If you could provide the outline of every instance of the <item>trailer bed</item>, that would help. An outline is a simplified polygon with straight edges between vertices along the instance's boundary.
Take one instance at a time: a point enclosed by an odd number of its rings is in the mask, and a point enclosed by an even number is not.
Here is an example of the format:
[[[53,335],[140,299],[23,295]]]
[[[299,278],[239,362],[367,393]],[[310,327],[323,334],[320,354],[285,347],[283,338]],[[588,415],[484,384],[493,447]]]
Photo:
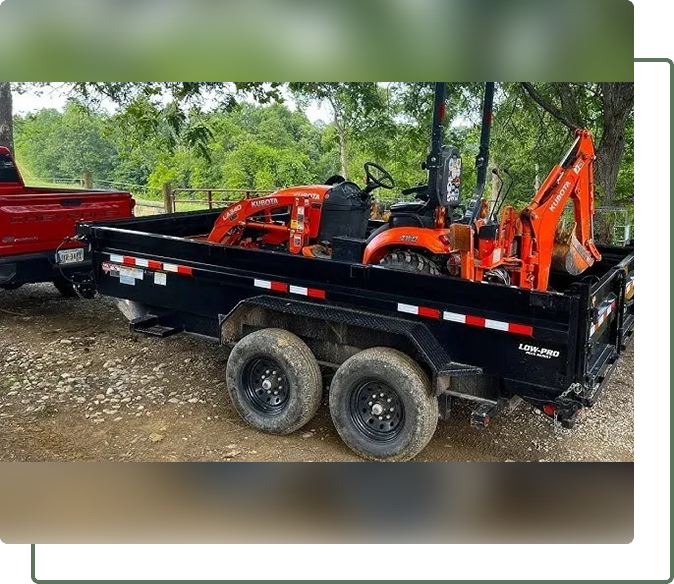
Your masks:
[[[454,398],[474,401],[473,423],[486,425],[494,414],[517,398],[523,398],[571,427],[580,408],[594,405],[618,358],[632,336],[634,324],[634,248],[602,247],[603,259],[579,278],[554,273],[551,284],[560,292],[539,292],[487,283],[476,283],[450,277],[403,273],[379,267],[210,244],[198,238],[212,229],[220,211],[207,211],[79,225],[79,234],[88,242],[96,288],[101,294],[117,298],[135,330],[160,337],[185,332],[205,336],[232,346],[253,331],[275,326],[293,332],[306,342],[323,365],[337,367],[361,350],[387,345],[413,357],[428,373],[442,413],[447,414]]]

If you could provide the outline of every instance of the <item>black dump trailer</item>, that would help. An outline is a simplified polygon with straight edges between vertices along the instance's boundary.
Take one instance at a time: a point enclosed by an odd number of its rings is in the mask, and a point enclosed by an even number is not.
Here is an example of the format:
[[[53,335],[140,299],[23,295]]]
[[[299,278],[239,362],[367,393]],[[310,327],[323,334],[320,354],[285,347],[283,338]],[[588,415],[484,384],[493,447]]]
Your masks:
[[[489,283],[477,283],[449,277],[400,272],[377,266],[210,244],[204,241],[221,211],[208,211],[79,225],[79,235],[85,242],[94,267],[92,275],[97,292],[117,299],[136,332],[162,337],[183,332],[205,336],[232,348],[226,372],[230,398],[243,419],[262,431],[279,434],[294,432],[309,422],[320,405],[323,389],[320,367],[335,369],[329,389],[330,414],[341,437],[358,455],[375,460],[407,460],[420,453],[431,438],[439,420],[447,417],[454,399],[473,402],[472,425],[486,427],[496,414],[524,399],[566,427],[572,427],[580,410],[595,404],[623,349],[632,337],[634,322],[634,248],[602,247],[603,260],[579,277],[554,274],[551,287],[564,292],[539,292]],[[338,249],[341,243],[335,242],[334,257],[349,257]],[[344,239],[346,251],[354,242]]]

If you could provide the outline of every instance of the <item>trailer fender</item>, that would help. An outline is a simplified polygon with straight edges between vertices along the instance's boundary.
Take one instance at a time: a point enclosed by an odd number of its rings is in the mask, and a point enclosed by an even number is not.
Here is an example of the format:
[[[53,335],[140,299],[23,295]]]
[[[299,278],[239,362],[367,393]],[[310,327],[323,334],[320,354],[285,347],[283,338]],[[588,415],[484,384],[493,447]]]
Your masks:
[[[337,367],[359,351],[375,347],[389,347],[402,351],[420,364],[433,380],[434,393],[439,394],[443,389],[438,382],[453,376],[466,376],[483,374],[480,368],[453,362],[425,324],[397,317],[354,310],[336,306],[326,306],[304,301],[263,295],[242,300],[229,314],[219,316],[222,345],[232,346],[247,334],[265,328],[280,328],[292,332],[304,340],[312,349],[318,360],[325,365]]]

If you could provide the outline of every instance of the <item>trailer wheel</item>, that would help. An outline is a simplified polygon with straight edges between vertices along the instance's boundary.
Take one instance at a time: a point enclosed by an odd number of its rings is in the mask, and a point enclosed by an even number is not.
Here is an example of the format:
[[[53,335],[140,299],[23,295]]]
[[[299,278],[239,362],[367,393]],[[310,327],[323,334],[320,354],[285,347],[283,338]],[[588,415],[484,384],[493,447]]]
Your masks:
[[[60,293],[63,297],[68,298],[72,298],[77,296],[74,287],[72,283],[62,276],[56,276],[53,281],[54,286]]]
[[[233,404],[240,416],[250,425],[264,432],[275,434],[289,434],[303,427],[313,418],[321,402],[323,386],[320,367],[309,347],[300,339],[288,331],[277,329],[264,329],[244,337],[234,348],[228,360],[226,375],[228,391]]]
[[[374,348],[357,353],[343,364],[334,376],[330,389],[330,410],[335,427],[346,445],[363,458],[379,461],[404,461],[413,458],[423,450],[431,439],[437,426],[438,416],[438,401],[431,395],[429,379],[418,364],[405,354],[389,348]]]
[[[379,264],[383,266],[395,270],[409,272],[430,274],[431,275],[440,275],[440,270],[436,264],[421,254],[405,250],[400,250],[389,253]]]

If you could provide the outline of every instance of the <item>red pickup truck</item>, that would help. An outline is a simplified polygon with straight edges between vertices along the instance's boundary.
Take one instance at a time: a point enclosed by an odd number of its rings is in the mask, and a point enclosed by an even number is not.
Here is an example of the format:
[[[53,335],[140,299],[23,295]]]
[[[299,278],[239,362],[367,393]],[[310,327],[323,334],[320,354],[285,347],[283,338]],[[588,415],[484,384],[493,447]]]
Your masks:
[[[27,187],[9,150],[0,146],[0,289],[13,290],[27,283],[52,282],[65,297],[75,295],[71,281],[80,274],[88,272],[90,268],[84,260],[84,248],[77,242],[63,242],[75,234],[75,226],[80,221],[100,221],[132,217],[135,203],[130,193],[122,192],[92,191],[76,189],[62,189]]]

